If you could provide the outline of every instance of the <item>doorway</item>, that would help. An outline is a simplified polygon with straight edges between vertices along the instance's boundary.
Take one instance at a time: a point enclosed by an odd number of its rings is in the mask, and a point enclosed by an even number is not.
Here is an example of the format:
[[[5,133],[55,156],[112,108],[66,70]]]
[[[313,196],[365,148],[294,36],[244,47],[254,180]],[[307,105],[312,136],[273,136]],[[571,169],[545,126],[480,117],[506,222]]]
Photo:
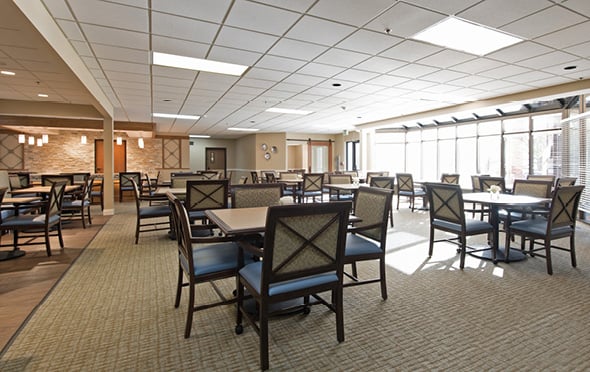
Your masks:
[[[332,172],[332,141],[316,141],[308,140],[308,172],[313,173],[319,173]]]
[[[117,145],[116,141],[113,141],[114,161],[114,173],[126,172],[126,140],[123,140],[122,145]],[[104,173],[104,141],[101,139],[95,139],[95,173]]]
[[[220,148],[206,147],[205,150],[205,170],[210,171],[215,171],[222,172],[223,176],[226,177],[226,148]]]

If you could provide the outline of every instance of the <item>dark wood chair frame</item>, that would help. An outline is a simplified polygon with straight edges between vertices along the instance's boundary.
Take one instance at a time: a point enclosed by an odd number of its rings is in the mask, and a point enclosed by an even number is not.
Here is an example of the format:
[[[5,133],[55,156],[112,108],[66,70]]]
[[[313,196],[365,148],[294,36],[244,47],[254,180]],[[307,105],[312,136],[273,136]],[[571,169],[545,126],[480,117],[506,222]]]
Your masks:
[[[426,196],[426,192],[421,189],[416,189],[414,183],[412,174],[408,173],[396,173],[397,185],[397,190],[398,196],[396,209],[400,210],[399,209],[399,204],[401,196],[408,197],[410,201],[410,207],[413,213],[415,209],[415,199],[418,197],[422,197],[424,202]]]
[[[395,192],[395,177],[381,176],[373,176],[369,185],[371,187],[376,187],[380,188],[389,189]],[[393,207],[391,206],[389,214],[390,224],[391,227],[394,227],[393,211]]]
[[[138,186],[141,193],[141,187],[142,183],[141,178],[141,172],[119,172],[119,201],[122,202],[123,200],[124,192],[128,191],[133,192],[134,188],[132,181]]]
[[[138,244],[139,240],[139,235],[143,232],[154,231],[169,230],[170,226],[171,210],[169,205],[142,206],[141,204],[144,200],[142,199],[139,187],[133,178],[131,181],[134,191],[134,195],[136,206],[136,221],[135,244]],[[165,221],[160,221],[163,217],[167,217]]]

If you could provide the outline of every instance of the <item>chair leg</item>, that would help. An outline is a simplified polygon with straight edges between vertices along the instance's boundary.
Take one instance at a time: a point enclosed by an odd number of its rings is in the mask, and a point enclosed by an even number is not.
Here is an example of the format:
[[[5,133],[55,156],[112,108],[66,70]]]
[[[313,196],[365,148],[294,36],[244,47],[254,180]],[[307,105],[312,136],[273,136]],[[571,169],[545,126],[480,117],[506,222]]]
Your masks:
[[[83,228],[84,230],[86,227],[85,220],[84,209],[82,206],[80,213],[81,213],[81,217]]]
[[[51,256],[50,235],[49,237],[49,229],[48,225],[45,229],[45,241],[47,256]]]
[[[505,240],[505,262],[508,263],[509,263],[509,258],[511,239],[511,235],[512,235],[509,230],[509,228],[507,228],[505,234],[506,235]]]
[[[334,301],[336,305],[335,309],[336,315],[336,321],[337,339],[339,343],[344,341],[345,338],[344,333],[343,305],[343,287],[339,285],[339,288],[335,291],[333,291],[336,297]]]
[[[460,269],[464,269],[465,260],[466,250],[466,240],[464,236],[461,240],[461,244],[460,261]]]
[[[390,226],[393,227],[394,227],[393,214],[393,213],[392,209],[390,209],[389,213],[390,217],[389,215],[390,219]]]
[[[551,250],[551,240],[548,238],[546,238],[544,243],[545,245],[545,253],[546,257],[547,273],[550,275],[554,274],[553,273],[552,269]]]
[[[62,249],[64,248],[64,245],[62,231],[61,220],[57,225],[57,233],[59,242]]]
[[[355,278],[358,278],[356,262],[352,262],[351,265],[352,272],[352,276]]]
[[[135,242],[135,244],[138,244],[140,229],[140,221],[139,217],[138,217],[136,225]]]
[[[175,300],[174,305],[175,308],[178,308],[180,304],[181,296],[182,292],[183,276],[183,270],[179,261],[178,273],[177,288]]]
[[[269,368],[268,335],[268,305],[265,301],[261,301],[260,305],[259,314],[260,350],[260,361],[262,370],[266,370]]]
[[[194,302],[195,292],[194,283],[190,282],[189,285],[189,296],[187,318],[185,328],[185,333],[184,337],[189,339],[190,335],[192,326],[194,309]]]
[[[381,257],[380,262],[380,278],[381,292],[383,300],[387,300],[388,294],[387,295],[386,275],[386,268],[385,259]]]
[[[432,257],[433,252],[434,238],[434,229],[431,225],[430,231],[429,248],[428,257]]]
[[[576,261],[575,248],[575,238],[573,234],[570,237],[570,251],[572,267],[576,267],[577,265]]]
[[[397,204],[396,209],[399,210],[399,204],[401,196],[399,195],[398,194],[397,200]]]

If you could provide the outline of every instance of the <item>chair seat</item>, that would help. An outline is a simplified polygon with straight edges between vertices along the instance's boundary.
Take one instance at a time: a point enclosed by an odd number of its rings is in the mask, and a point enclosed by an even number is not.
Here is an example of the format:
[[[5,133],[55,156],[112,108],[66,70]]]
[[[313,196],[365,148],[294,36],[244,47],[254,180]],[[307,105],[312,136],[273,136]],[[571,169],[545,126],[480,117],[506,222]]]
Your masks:
[[[269,295],[273,296],[291,292],[306,288],[322,285],[329,283],[338,282],[338,277],[335,271],[302,278],[271,284],[269,288]],[[252,286],[255,292],[259,294],[261,290],[260,286],[261,282],[262,268],[262,261],[258,261],[244,266],[239,272],[242,277]]]
[[[204,211],[189,211],[189,219],[192,221],[198,219],[203,219],[205,218],[205,214]]]
[[[466,233],[469,235],[476,235],[476,234],[488,232],[493,230],[493,226],[487,222],[483,221],[467,219],[465,222],[466,224]],[[432,222],[433,226],[441,229],[446,231],[450,231],[458,234],[461,233],[461,225],[447,221],[440,220],[435,218]]]
[[[86,207],[90,205],[90,201],[88,200],[76,200],[68,201],[64,200],[62,203],[62,209]]]
[[[536,217],[538,218],[524,220],[515,222],[510,225],[510,231],[516,233],[524,232],[535,235],[540,236],[545,236],[547,229],[547,220],[542,217]],[[565,226],[563,227],[553,228],[550,232],[550,236],[552,239],[557,238],[561,236],[568,236],[573,233],[573,229],[569,226]]]
[[[347,236],[345,250],[345,257],[352,256],[372,254],[381,254],[383,253],[378,243],[367,239],[357,235],[348,233]]]
[[[301,196],[320,196],[322,195],[322,191],[309,191],[297,190],[296,193],[296,195]]]
[[[341,194],[339,195],[331,195],[330,198],[331,201],[338,201],[338,200],[342,201],[353,200],[353,194]]]
[[[238,267],[238,259],[237,261],[239,246],[232,242],[221,243],[204,246],[196,244],[193,244],[193,255],[195,266],[193,270],[196,277],[204,276],[210,274],[239,268]],[[179,255],[180,261],[186,271],[190,271],[188,268],[188,261],[183,255]],[[246,265],[247,264],[254,262],[251,257],[246,255],[244,259]]]
[[[423,189],[419,188],[415,188],[413,192],[413,193],[410,191],[406,191],[402,190],[398,192],[398,195],[405,196],[413,196],[411,195],[418,196],[425,196],[426,194],[426,193]]]
[[[171,213],[171,211],[168,205],[163,205],[161,206],[154,206],[144,207],[140,208],[139,213],[140,218],[161,217],[169,216]]]
[[[20,227],[25,228],[31,228],[31,229],[43,227],[45,226],[45,215],[20,215],[11,217],[3,221],[0,227],[5,228],[16,228]],[[60,220],[60,215],[52,215],[49,220],[49,225],[56,223]]]

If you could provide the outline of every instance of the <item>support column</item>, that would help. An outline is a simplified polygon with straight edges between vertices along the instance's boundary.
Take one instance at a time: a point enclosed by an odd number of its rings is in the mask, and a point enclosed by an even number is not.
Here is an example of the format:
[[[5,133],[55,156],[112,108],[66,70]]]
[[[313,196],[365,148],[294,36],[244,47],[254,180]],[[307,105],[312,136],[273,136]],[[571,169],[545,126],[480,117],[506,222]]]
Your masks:
[[[104,173],[103,177],[104,187],[104,206],[103,215],[114,215],[114,181],[113,177],[114,173],[114,158],[113,154],[114,132],[114,120],[109,117],[104,119],[103,126],[104,157]]]

